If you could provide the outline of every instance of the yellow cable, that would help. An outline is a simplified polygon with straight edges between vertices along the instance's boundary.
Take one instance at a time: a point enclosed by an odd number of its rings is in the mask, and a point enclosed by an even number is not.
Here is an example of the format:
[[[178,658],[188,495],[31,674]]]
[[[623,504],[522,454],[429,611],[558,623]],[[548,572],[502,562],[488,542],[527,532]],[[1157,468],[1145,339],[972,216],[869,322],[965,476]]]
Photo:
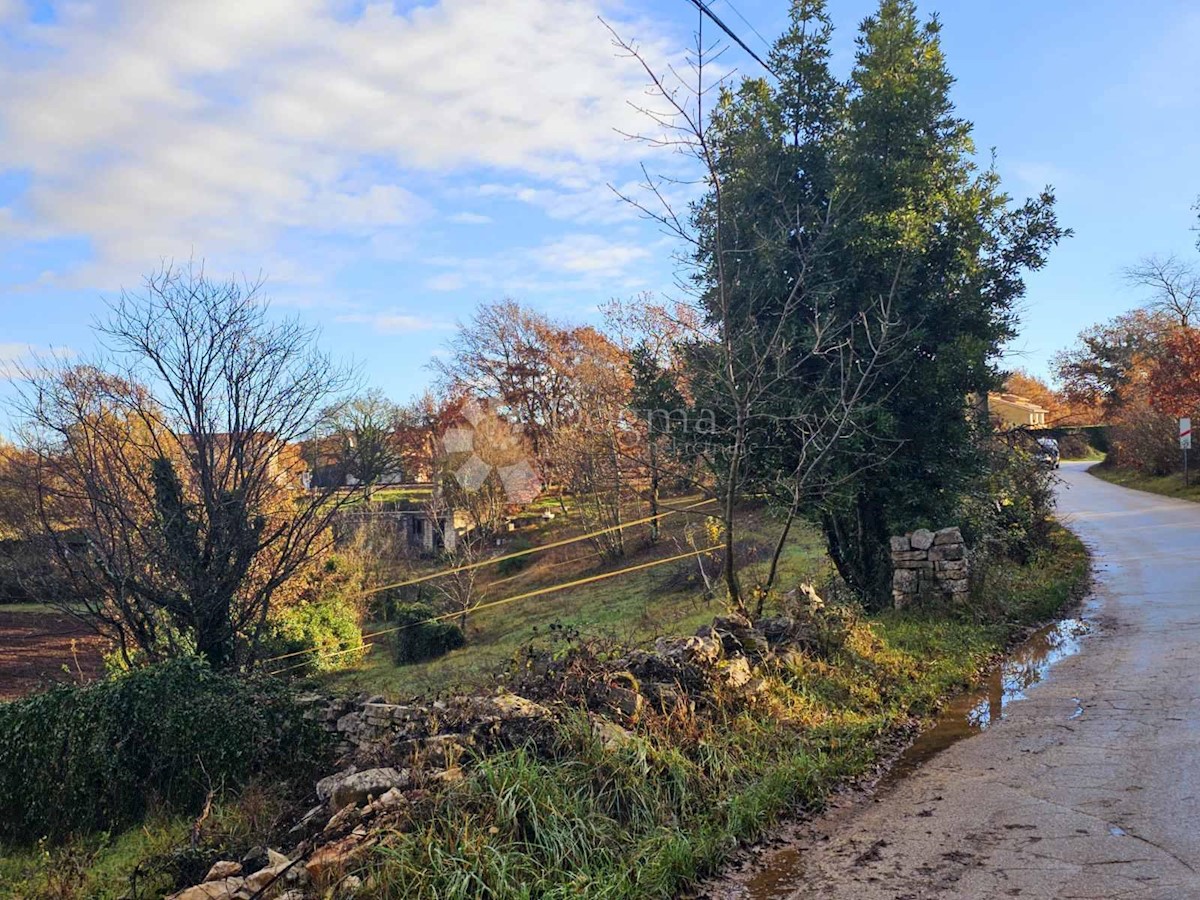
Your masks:
[[[476,606],[467,612],[472,614],[482,610],[566,589],[580,586],[712,552],[721,549],[721,544],[707,548],[688,552],[662,559],[639,564],[611,572],[600,574],[553,586],[538,589]],[[460,616],[462,612],[450,612],[393,628],[371,633],[364,638],[376,638],[395,633],[410,628]],[[331,652],[325,655],[326,659],[357,652],[374,647],[375,643],[366,643],[361,647],[350,648]],[[274,675],[278,675],[307,666],[307,662],[268,673]]]
[[[446,576],[502,562],[509,559],[517,558],[546,550],[568,545],[616,531],[640,525],[675,514],[690,511],[700,506],[714,502],[716,498],[710,498],[679,508],[668,508],[663,512],[640,519],[603,529],[579,536],[480,561],[463,566],[428,574],[404,581],[375,587],[353,594],[348,599],[361,599],[384,591],[408,586]],[[262,665],[311,653],[319,652],[319,648],[308,648],[273,657],[260,661]]]

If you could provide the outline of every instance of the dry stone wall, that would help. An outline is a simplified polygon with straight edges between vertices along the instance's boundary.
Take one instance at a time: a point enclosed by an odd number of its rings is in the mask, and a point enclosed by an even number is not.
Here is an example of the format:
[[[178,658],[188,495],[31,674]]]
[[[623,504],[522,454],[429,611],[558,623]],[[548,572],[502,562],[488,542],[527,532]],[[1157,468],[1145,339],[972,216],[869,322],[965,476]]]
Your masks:
[[[968,555],[961,531],[957,526],[935,531],[920,529],[905,535],[891,537],[891,557],[893,569],[893,598],[896,609],[929,599],[946,598],[956,602],[965,602],[968,596],[970,571]]]

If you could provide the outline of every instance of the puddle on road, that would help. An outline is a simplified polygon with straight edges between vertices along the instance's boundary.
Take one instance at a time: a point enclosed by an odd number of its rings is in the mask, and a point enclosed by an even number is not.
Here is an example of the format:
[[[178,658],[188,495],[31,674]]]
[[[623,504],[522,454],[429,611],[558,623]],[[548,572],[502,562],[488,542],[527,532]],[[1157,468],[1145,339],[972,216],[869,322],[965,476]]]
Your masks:
[[[955,698],[942,711],[933,725],[918,736],[875,786],[877,795],[956,742],[976,734],[1005,717],[1011,704],[1024,698],[1028,690],[1045,679],[1056,663],[1079,652],[1082,637],[1091,630],[1084,619],[1070,618],[1045,626],[1016,647],[979,687]],[[803,875],[803,859],[799,847],[788,847],[768,856],[760,870],[744,884],[736,896],[745,900],[782,900],[790,895]],[[1078,705],[1070,718],[1077,718],[1084,710]]]

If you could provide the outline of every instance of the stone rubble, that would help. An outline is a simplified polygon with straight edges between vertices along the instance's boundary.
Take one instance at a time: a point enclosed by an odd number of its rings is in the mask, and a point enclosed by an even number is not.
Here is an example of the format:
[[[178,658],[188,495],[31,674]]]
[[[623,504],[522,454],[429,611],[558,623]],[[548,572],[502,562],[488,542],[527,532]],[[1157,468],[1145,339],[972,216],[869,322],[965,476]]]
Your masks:
[[[753,621],[741,615],[720,616],[692,636],[658,639],[653,651],[632,651],[623,658],[603,663],[587,679],[584,695],[571,699],[531,685],[521,690],[547,699],[541,702],[514,693],[459,697],[427,703],[387,703],[382,697],[357,698],[304,695],[296,700],[307,708],[304,714],[334,736],[343,767],[315,784],[316,804],[288,832],[292,845],[287,855],[270,848],[255,847],[240,861],[219,861],[212,866],[205,882],[172,895],[168,900],[246,900],[262,889],[262,900],[312,900],[317,897],[351,898],[363,884],[361,862],[382,831],[409,829],[413,803],[433,792],[451,790],[468,776],[464,770],[476,755],[552,739],[565,710],[585,701],[592,734],[607,751],[618,752],[637,741],[636,724],[648,711],[669,714],[714,702],[715,695],[751,703],[770,689],[771,677],[783,666],[798,664],[816,645],[812,630],[825,605],[807,585],[787,598],[806,611],[798,617],[774,616]]]

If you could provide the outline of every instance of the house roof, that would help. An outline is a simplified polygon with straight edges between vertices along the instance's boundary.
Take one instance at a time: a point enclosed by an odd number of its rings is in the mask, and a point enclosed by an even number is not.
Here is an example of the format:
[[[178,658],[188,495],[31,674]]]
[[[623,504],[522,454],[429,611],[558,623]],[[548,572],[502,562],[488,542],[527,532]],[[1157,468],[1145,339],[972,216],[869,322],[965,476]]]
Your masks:
[[[1044,413],[1048,413],[1049,410],[1024,397],[1009,393],[989,394],[989,402],[1000,402],[1023,409],[1030,412]]]

